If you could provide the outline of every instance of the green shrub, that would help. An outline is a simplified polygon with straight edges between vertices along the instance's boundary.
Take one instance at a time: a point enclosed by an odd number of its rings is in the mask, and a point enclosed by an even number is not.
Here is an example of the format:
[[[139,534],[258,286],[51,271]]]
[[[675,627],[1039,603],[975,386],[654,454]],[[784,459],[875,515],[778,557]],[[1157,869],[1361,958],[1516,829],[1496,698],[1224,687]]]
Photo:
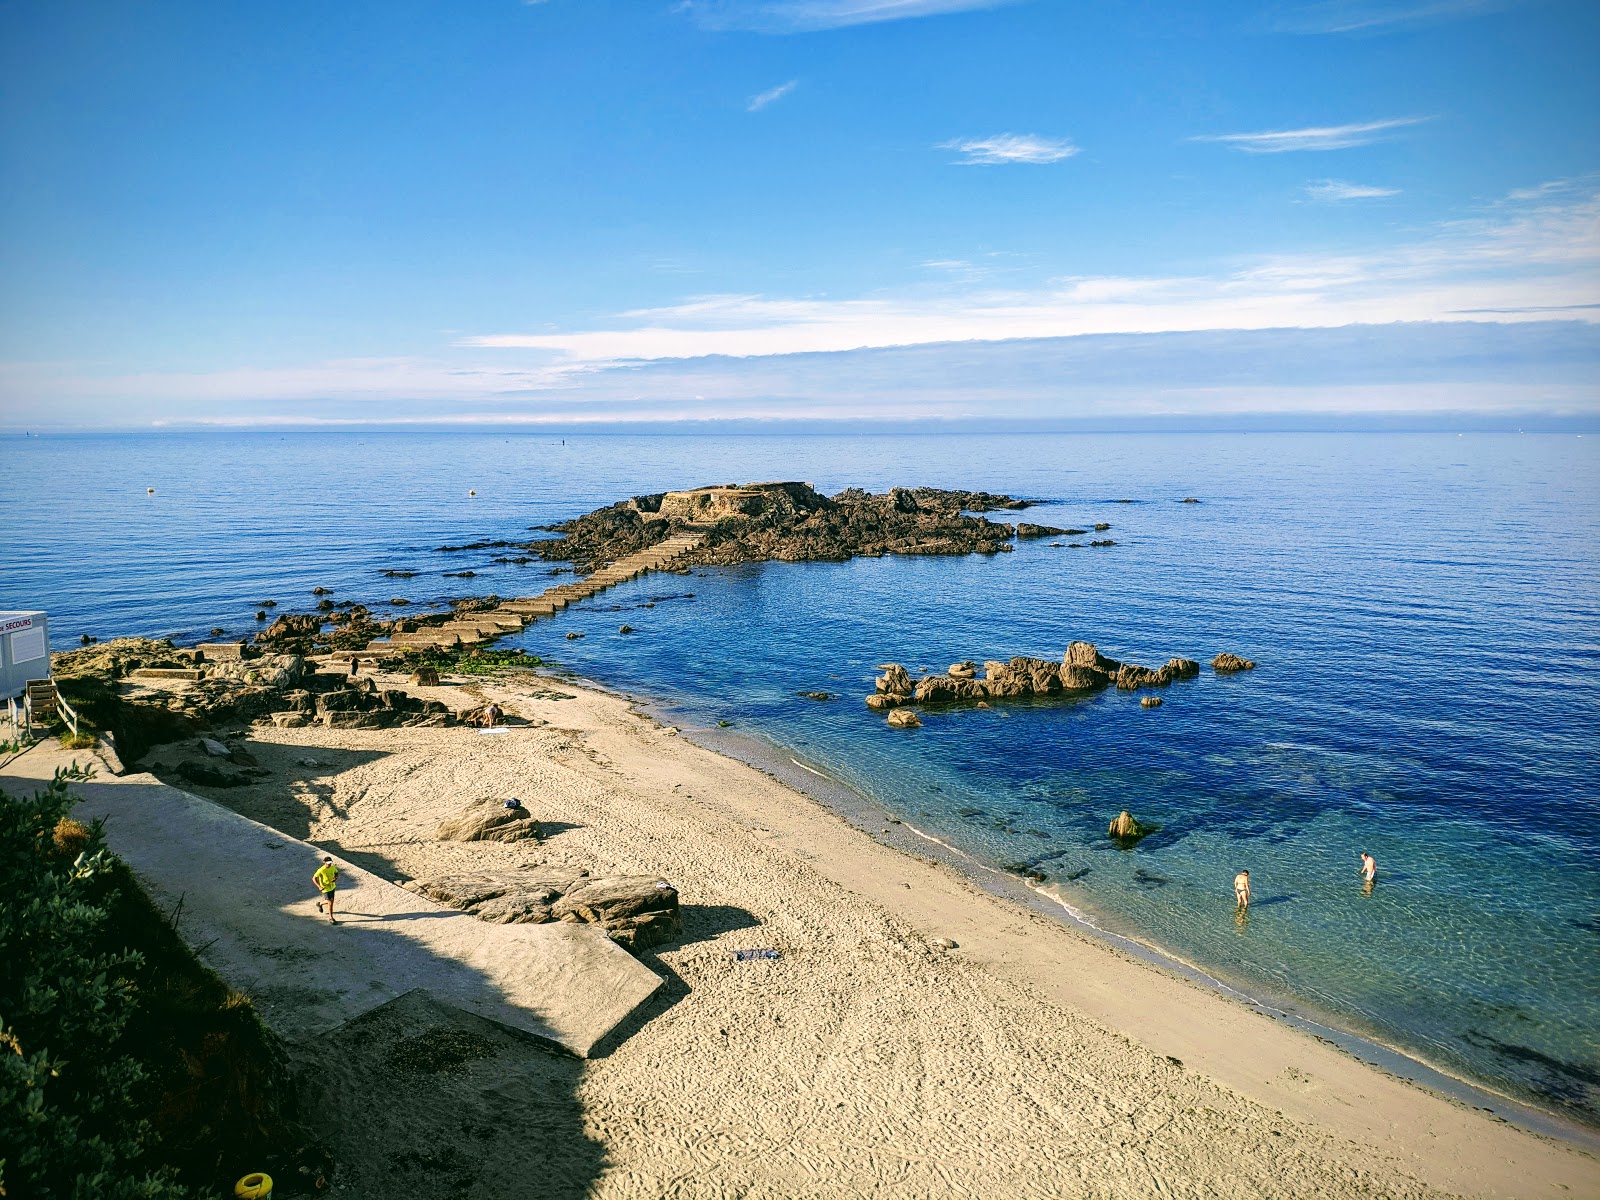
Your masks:
[[[168,1200],[189,1195],[153,1157],[154,1141],[146,1113],[150,1090],[146,1070],[118,1044],[136,1004],[134,976],[142,962],[138,953],[103,949],[108,915],[99,886],[114,865],[97,826],[86,829],[71,820],[67,773],[58,772],[52,783],[33,797],[0,796],[0,964],[0,1125],[0,1193],[9,1197],[44,1196],[81,1199]]]

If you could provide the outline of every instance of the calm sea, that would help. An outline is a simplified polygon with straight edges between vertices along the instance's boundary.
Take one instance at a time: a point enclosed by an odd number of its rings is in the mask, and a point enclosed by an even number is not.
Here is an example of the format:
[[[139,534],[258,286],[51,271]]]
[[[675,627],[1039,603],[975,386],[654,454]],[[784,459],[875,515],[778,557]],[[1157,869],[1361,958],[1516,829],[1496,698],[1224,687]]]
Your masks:
[[[994,558],[863,560],[844,564],[766,565],[641,580],[527,632],[521,643],[583,675],[658,699],[685,723],[718,724],[791,750],[923,830],[991,864],[1039,871],[1053,893],[1106,928],[1139,937],[1267,998],[1280,998],[1498,1090],[1597,1123],[1600,1114],[1600,439],[1566,434],[1255,434],[811,438],[557,437],[546,435],[168,435],[9,439],[0,446],[0,494],[6,511],[0,606],[47,609],[58,648],[82,632],[202,638],[213,626],[248,634],[259,600],[306,609],[315,585],[370,603],[541,591],[546,567],[494,564],[491,552],[440,555],[436,545],[508,536],[636,493],[716,482],[801,478],[825,491],[923,484],[1049,498],[1026,518],[1058,526],[1110,521],[1115,547],[1072,549],[1035,542]],[[1228,650],[1259,660],[1256,672],[1177,683],[1153,712],[1127,694],[931,714],[920,731],[893,731],[861,705],[879,661],[940,670],[956,659],[1060,654],[1077,637],[1145,665]],[[1161,828],[1130,853],[1110,844],[1105,825],[1123,807]],[[1235,921],[1230,880],[1248,867],[1257,895],[1247,921]],[[1362,849],[1376,854],[1382,874],[1369,896],[1356,875]],[[380,576],[387,567],[419,572],[403,582]]]

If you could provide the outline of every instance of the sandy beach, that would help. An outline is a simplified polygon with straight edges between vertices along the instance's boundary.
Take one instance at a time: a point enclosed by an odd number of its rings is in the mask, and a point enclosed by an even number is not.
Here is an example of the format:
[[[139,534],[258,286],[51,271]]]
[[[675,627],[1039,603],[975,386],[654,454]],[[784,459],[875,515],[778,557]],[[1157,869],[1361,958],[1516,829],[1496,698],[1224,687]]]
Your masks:
[[[694,744],[616,695],[523,676],[412,691],[460,708],[489,699],[530,722],[491,736],[466,728],[351,730],[254,728],[249,749],[273,775],[252,787],[199,791],[258,821],[321,845],[389,880],[535,863],[668,877],[682,895],[685,937],[641,956],[666,985],[584,1062],[415,993],[295,1050],[308,1072],[307,1114],[329,1140],[346,1193],[582,1196],[1575,1196],[1600,1194],[1600,1166],[1588,1155],[1382,1073],[1334,1047],[976,886],[950,867],[890,848],[764,772]],[[478,797],[518,795],[548,828],[543,843],[436,842],[436,824]],[[443,1045],[424,1068],[406,1064],[404,1050]],[[733,950],[771,947],[781,957],[739,962]]]

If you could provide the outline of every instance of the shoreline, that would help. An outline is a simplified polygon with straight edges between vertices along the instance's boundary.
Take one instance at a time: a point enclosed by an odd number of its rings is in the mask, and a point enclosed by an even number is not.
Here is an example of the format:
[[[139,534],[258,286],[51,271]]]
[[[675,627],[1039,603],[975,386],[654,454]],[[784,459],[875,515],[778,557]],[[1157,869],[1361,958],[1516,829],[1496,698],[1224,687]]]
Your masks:
[[[1485,1112],[1536,1135],[1561,1141],[1590,1153],[1600,1154],[1600,1124],[1589,1125],[1447,1070],[1406,1049],[1340,1026],[1337,1014],[1322,1012],[1298,996],[1287,1001],[1312,1011],[1296,1013],[1281,999],[1252,991],[1247,985],[1191,961],[1159,944],[1107,928],[1064,899],[1014,873],[988,864],[954,845],[920,829],[821,769],[802,762],[792,748],[752,735],[736,735],[712,728],[685,726],[681,734],[703,748],[769,774],[780,783],[833,813],[873,840],[917,859],[932,856],[993,896],[1060,922],[1080,933],[1298,1031],[1334,1045],[1363,1064],[1477,1110]],[[573,685],[597,690],[629,701],[662,723],[663,703],[644,699],[582,676]],[[785,777],[784,760],[825,784],[808,788],[803,780]],[[875,822],[864,819],[874,810],[886,815],[894,827],[874,833]],[[898,845],[893,828],[903,829],[927,845]],[[738,753],[739,747],[756,750],[748,754]]]
[[[557,860],[673,879],[685,903],[685,937],[644,957],[667,983],[571,1081],[574,1120],[606,1158],[592,1195],[659,1195],[688,1177],[751,1195],[971,1194],[1147,1196],[1156,1187],[1239,1199],[1270,1194],[1552,1197],[1595,1193],[1600,1167],[1590,1153],[1416,1086],[1049,913],[1041,896],[1018,901],[979,885],[909,829],[895,846],[816,797],[820,782],[871,803],[790,754],[790,772],[760,767],[663,724],[639,698],[584,679],[520,674],[453,678],[412,690],[462,707],[491,699],[531,722],[511,736],[481,737],[472,728],[253,728],[247,742],[273,774],[261,784],[213,794],[214,801],[397,879]],[[484,791],[525,795],[552,827],[542,846],[437,842],[430,830]],[[329,1128],[350,1180],[378,1179],[397,1148],[374,1115],[344,1113]],[[529,1060],[513,1050],[474,1069],[475,1089],[500,1090]],[[409,1097],[421,1130],[440,1129],[430,1083]],[[778,960],[758,966],[737,963],[730,950],[777,946]],[[516,1165],[510,1150],[480,1164],[486,1177]]]

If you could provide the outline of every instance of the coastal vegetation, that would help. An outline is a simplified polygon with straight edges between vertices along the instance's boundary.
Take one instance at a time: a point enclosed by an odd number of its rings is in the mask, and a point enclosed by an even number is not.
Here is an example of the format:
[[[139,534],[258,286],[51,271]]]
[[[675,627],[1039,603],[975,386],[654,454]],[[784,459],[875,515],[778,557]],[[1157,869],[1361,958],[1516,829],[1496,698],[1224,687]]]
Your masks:
[[[0,795],[0,956],[0,1172],[0,1193],[9,1196],[84,1196],[170,1200],[213,1188],[241,1163],[302,1142],[292,1122],[293,1092],[283,1053],[244,997],[230,990],[194,957],[177,933],[172,915],[157,912],[124,865],[105,848],[101,828],[73,820],[70,784],[88,772],[64,771],[33,796]]]

